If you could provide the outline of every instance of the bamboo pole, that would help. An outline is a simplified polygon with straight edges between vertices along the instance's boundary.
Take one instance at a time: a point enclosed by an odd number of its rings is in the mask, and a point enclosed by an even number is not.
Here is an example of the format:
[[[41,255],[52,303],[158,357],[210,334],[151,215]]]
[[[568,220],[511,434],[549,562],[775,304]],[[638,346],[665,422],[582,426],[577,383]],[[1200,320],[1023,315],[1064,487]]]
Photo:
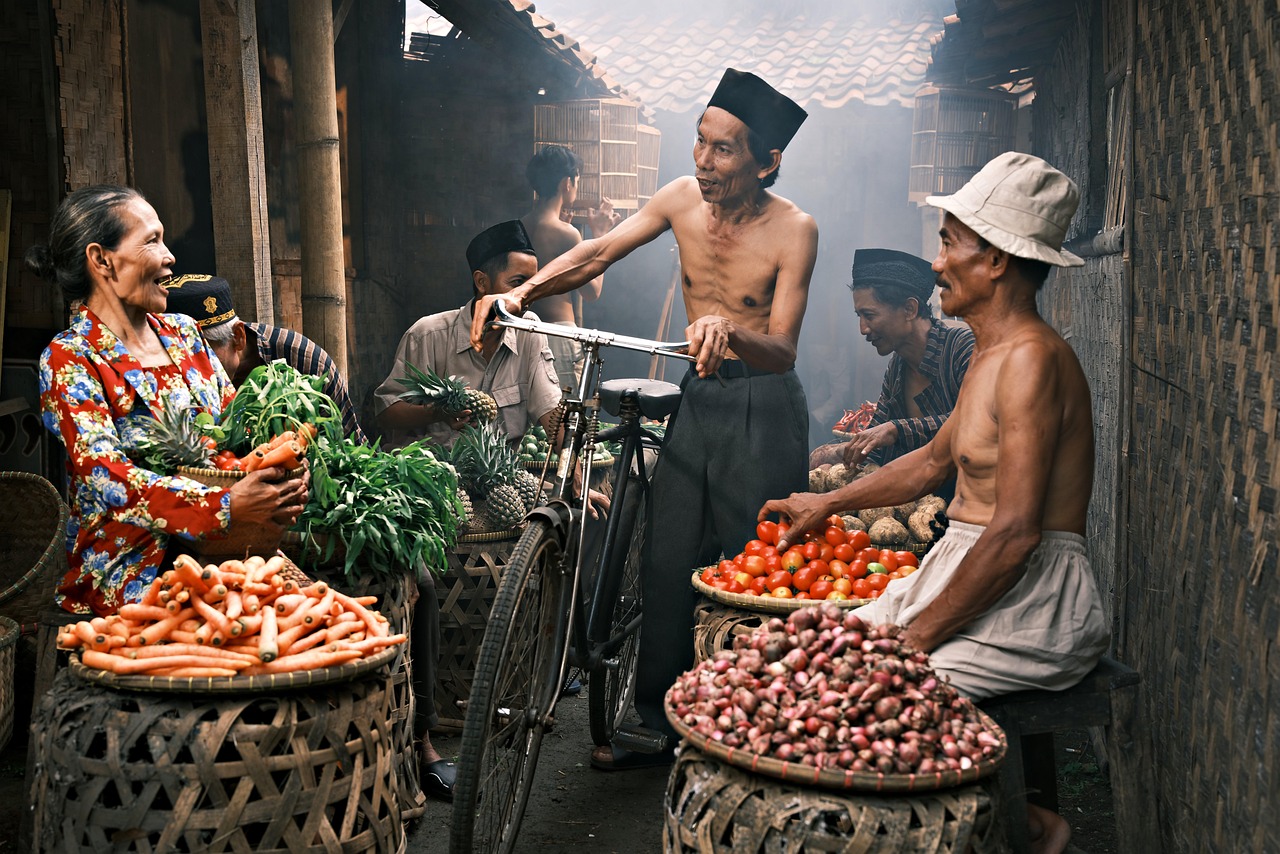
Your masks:
[[[302,309],[304,334],[326,350],[342,374],[347,371],[345,271],[342,225],[339,147],[333,43],[334,39],[331,3],[312,0],[289,0],[289,27],[293,67],[301,236]]]
[[[214,232],[217,272],[230,282],[237,314],[244,320],[274,324],[274,314],[263,127],[255,0],[238,0],[233,5],[215,0],[201,0],[200,9]]]

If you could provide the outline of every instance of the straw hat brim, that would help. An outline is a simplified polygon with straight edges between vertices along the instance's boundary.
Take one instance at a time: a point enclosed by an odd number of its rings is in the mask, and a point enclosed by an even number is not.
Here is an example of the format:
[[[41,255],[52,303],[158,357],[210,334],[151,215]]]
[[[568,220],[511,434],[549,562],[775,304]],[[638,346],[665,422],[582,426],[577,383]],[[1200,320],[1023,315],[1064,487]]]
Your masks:
[[[984,220],[971,208],[957,199],[959,193],[949,196],[927,196],[925,202],[950,213],[994,246],[1014,256],[1036,260],[1060,267],[1077,267],[1085,265],[1083,259],[1066,250],[1057,250],[1040,241],[1007,231]]]

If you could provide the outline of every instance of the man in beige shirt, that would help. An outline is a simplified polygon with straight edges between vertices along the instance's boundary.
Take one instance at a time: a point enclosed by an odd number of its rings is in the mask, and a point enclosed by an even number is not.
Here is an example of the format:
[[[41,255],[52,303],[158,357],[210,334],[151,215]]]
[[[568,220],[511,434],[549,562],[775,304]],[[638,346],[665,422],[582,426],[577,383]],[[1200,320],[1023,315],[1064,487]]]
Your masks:
[[[474,299],[507,292],[531,278],[539,266],[527,233],[519,220],[511,220],[488,228],[470,242],[466,254],[471,269],[474,297],[462,307],[421,318],[405,333],[399,344],[391,373],[375,391],[375,415],[384,432],[384,445],[394,449],[422,437],[447,448],[471,419],[469,410],[451,418],[433,407],[410,404],[397,399],[406,388],[397,381],[406,375],[406,362],[444,377],[455,375],[471,387],[489,393],[498,404],[498,424],[513,441],[524,435],[532,422],[541,422],[545,428],[562,396],[552,354],[544,335],[508,329],[487,331],[481,350],[473,350],[470,340]]]

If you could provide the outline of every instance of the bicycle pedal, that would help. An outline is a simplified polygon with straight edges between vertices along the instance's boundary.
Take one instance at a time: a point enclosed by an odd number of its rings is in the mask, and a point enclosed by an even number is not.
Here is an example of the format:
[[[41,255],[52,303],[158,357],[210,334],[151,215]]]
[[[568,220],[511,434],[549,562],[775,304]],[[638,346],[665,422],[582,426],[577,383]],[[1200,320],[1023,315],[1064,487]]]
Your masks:
[[[639,753],[654,754],[668,751],[671,747],[671,739],[664,733],[637,725],[627,725],[618,728],[613,735],[612,743],[616,746]]]

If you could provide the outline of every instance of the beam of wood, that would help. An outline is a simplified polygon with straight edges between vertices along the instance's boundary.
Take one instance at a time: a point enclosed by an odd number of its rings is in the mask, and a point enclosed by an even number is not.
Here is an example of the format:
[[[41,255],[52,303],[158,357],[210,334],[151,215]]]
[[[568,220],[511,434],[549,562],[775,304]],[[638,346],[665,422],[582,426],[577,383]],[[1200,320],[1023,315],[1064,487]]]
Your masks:
[[[200,10],[214,236],[217,273],[230,282],[237,313],[245,320],[273,323],[274,315],[270,265],[270,249],[256,18],[256,0],[200,0]]]
[[[341,374],[347,373],[346,294],[335,67],[333,21],[329,4],[303,0],[289,0],[289,26],[295,98],[295,141],[297,155],[300,216],[303,333],[329,352]]]

